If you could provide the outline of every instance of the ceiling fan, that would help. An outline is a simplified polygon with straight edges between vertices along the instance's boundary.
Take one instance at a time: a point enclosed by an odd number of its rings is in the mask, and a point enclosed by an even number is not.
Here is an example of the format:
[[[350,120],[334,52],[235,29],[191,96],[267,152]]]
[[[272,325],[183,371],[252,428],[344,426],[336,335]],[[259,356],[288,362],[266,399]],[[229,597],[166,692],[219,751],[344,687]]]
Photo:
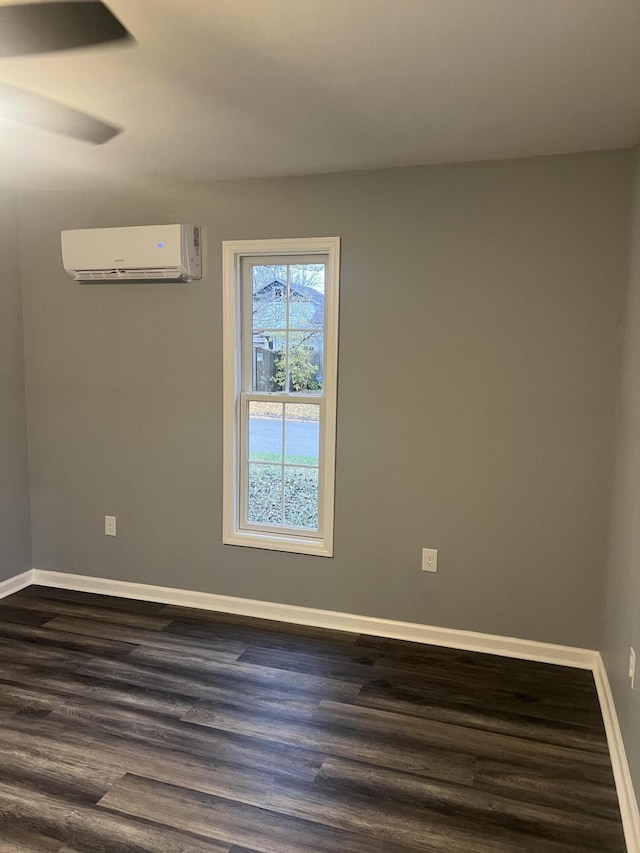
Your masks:
[[[130,39],[130,34],[104,3],[91,0],[72,0],[72,2],[41,2],[0,6],[0,58],[54,52],[97,45]],[[5,83],[0,83],[0,117],[86,141],[95,144],[102,144],[120,133],[122,129],[49,98]]]

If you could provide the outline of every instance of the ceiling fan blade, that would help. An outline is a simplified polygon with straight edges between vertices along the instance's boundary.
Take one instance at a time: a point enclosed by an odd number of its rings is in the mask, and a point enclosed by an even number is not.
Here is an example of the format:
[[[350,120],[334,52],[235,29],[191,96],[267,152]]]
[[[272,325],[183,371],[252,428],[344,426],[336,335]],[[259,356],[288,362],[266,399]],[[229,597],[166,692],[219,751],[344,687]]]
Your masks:
[[[90,46],[130,38],[128,31],[102,2],[82,2],[41,2],[0,6],[0,57],[7,57],[50,52]]]
[[[104,143],[122,132],[121,128],[116,127],[87,114],[40,95],[0,82],[0,118],[35,127],[82,140],[97,145]]]

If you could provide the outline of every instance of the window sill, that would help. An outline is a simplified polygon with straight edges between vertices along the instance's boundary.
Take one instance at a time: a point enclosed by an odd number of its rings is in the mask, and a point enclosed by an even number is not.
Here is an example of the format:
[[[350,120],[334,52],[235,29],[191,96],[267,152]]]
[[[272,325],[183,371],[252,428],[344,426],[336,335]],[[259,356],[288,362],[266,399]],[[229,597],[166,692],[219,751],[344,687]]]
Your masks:
[[[300,537],[290,537],[281,534],[273,535],[262,532],[257,533],[249,531],[236,531],[224,537],[224,544],[295,553],[318,556],[333,557],[333,550],[325,540]]]

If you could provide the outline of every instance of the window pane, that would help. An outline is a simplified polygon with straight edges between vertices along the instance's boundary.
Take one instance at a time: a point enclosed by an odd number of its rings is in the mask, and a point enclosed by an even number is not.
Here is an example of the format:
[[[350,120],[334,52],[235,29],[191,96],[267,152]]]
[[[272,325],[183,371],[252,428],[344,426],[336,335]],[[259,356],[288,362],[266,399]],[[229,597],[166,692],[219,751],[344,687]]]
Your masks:
[[[250,523],[282,526],[282,468],[278,465],[249,463],[248,470],[247,519]]]
[[[283,421],[283,405],[278,403],[257,402],[253,401],[249,403],[249,460],[259,462],[282,462]]]
[[[286,265],[253,265],[251,269],[252,275],[252,329],[276,329],[285,328],[286,323],[287,269]]]
[[[290,285],[289,328],[311,328],[322,330],[324,322],[324,279],[325,269],[324,264],[299,264],[289,266]]]
[[[285,525],[310,530],[318,530],[318,470],[313,468],[285,467],[284,507]]]
[[[324,294],[325,268],[325,263],[295,263],[289,265],[290,283],[294,285],[312,288]]]
[[[285,410],[285,462],[302,465],[319,465],[319,418],[320,406],[311,404],[287,404]]]
[[[278,332],[259,332],[253,331],[252,358],[252,391],[263,393],[274,391],[280,391],[284,390],[285,374],[285,362],[284,355],[286,344],[286,335]]]
[[[292,332],[289,336],[289,384],[288,391],[293,392],[320,392],[322,388],[323,362],[323,334],[313,332],[308,333],[298,332]]]

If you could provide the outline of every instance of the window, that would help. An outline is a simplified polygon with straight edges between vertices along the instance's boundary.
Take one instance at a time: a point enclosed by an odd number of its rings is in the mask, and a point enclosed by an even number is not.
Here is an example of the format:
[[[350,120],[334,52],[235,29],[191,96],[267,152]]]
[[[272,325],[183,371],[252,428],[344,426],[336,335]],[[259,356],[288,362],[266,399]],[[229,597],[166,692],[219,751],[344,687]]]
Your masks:
[[[339,264],[340,238],[312,238],[304,239],[225,242],[223,248],[224,319],[224,543],[332,557],[333,539]]]

